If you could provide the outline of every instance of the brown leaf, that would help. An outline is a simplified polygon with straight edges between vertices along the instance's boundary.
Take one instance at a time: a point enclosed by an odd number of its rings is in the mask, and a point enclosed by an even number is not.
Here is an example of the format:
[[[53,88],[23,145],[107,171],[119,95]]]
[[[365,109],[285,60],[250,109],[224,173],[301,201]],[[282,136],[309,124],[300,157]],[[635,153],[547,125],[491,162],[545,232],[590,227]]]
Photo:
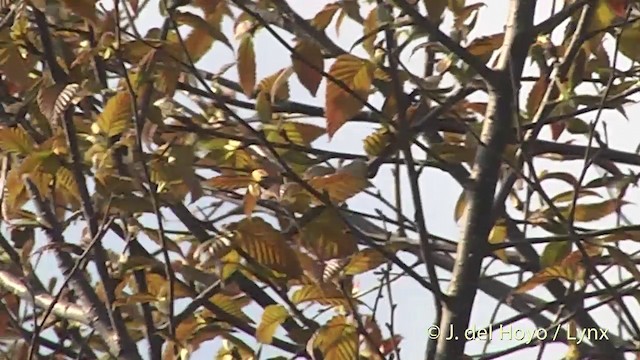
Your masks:
[[[316,14],[311,22],[313,26],[320,30],[325,30],[332,20],[336,12],[341,9],[339,3],[331,3],[326,5],[321,11]]]
[[[62,0],[63,5],[74,13],[82,17],[90,22],[95,25],[98,23],[98,19],[96,9],[96,0]]]
[[[246,97],[252,97],[256,82],[256,62],[252,36],[246,35],[242,38],[237,54],[237,67],[239,74],[240,84]]]
[[[438,24],[442,21],[443,14],[448,4],[448,0],[423,0],[425,7],[427,10],[428,16],[431,21]]]
[[[348,120],[358,113],[363,106],[368,96],[373,79],[373,74],[375,67],[372,63],[351,55],[340,55],[333,64],[329,72],[332,77],[341,82],[343,86],[339,86],[335,81],[328,80],[325,105],[326,104],[327,132],[331,138],[341,126]],[[349,93],[343,87],[349,88]]]
[[[341,203],[356,195],[369,186],[365,163],[355,160],[346,167],[339,169],[336,173],[314,177],[308,180],[309,185],[321,193],[327,192],[331,200],[337,203]],[[315,199],[315,201],[321,203],[320,199]]]
[[[314,96],[315,96],[323,77],[321,72],[324,71],[324,60],[321,49],[317,45],[312,42],[307,40],[304,40],[297,43],[294,49],[295,56],[293,53],[292,56],[292,60],[293,68],[301,84]]]
[[[473,55],[480,57],[484,57],[493,53],[493,52],[501,47],[504,40],[504,33],[495,34],[487,36],[483,36],[475,39],[467,46],[467,50]]]
[[[374,51],[374,45],[376,40],[379,22],[378,19],[378,10],[375,6],[369,13],[365,20],[363,24],[363,36],[362,45],[369,55],[373,57]]]
[[[530,119],[534,116],[538,109],[541,103],[549,85],[549,79],[546,77],[540,77],[534,84],[529,94],[527,101],[527,113]]]

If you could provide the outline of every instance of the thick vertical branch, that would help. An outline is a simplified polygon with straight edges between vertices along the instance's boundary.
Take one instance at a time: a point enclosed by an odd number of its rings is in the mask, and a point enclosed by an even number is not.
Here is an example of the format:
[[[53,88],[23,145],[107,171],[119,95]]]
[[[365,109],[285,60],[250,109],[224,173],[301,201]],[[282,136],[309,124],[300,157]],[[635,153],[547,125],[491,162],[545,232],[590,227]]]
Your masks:
[[[459,359],[463,356],[465,341],[464,332],[468,325],[477,289],[482,262],[487,251],[487,242],[492,220],[492,206],[500,169],[502,156],[512,129],[514,118],[517,114],[517,99],[519,87],[519,78],[532,40],[530,34],[533,22],[536,0],[512,0],[505,38],[498,66],[495,75],[499,80],[488,85],[490,99],[488,105],[481,136],[482,143],[477,152],[471,178],[471,186],[465,190],[468,203],[464,217],[465,221],[462,236],[457,249],[456,264],[449,289],[449,300],[446,305],[440,325],[442,337],[438,340],[436,359]]]
[[[104,307],[104,311],[110,319],[111,324],[116,333],[115,340],[119,349],[118,356],[123,358],[140,359],[135,343],[128,334],[123,318],[119,309],[112,306],[115,300],[115,284],[107,268],[107,253],[99,241],[94,248],[93,252],[97,269],[105,289],[106,298],[108,307]],[[71,157],[71,171],[78,190],[85,219],[88,225],[89,232],[92,238],[96,238],[99,231],[98,222],[83,172],[83,158],[80,152],[75,125],[72,116],[72,109],[68,109],[63,116],[63,126]],[[64,84],[68,82],[67,75],[58,64],[51,40],[51,36],[45,16],[40,10],[34,8],[34,15],[43,46],[43,53],[44,61],[49,68],[54,81],[58,84]],[[113,339],[103,339],[108,342]]]

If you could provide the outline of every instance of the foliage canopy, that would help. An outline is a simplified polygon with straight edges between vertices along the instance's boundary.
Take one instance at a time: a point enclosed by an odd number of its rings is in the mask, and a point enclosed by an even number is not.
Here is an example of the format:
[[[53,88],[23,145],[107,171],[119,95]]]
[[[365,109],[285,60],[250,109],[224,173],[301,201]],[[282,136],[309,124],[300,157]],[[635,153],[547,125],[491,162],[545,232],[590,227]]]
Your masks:
[[[640,240],[640,228],[621,213],[632,203],[640,157],[622,140],[607,137],[605,115],[625,112],[639,88],[637,68],[619,70],[618,57],[636,60],[640,25],[633,1],[566,1],[562,7],[532,0],[509,0],[509,22],[502,33],[474,35],[476,26],[491,19],[485,4],[461,0],[349,0],[328,2],[308,20],[284,0],[161,0],[157,1],[21,0],[4,4],[0,26],[0,144],[2,203],[0,334],[7,358],[34,359],[53,353],[59,358],[186,359],[201,347],[216,344],[216,359],[300,358],[334,360],[412,358],[426,346],[426,359],[462,359],[474,298],[479,291],[511,307],[518,315],[492,319],[492,325],[508,325],[526,317],[539,329],[561,328],[552,341],[565,344],[566,358],[621,358],[637,351],[640,328],[633,312],[640,276],[636,258],[625,244]],[[394,319],[394,284],[399,277],[411,281],[424,296],[442,333],[423,344],[405,344],[398,324],[408,319]],[[428,231],[423,198],[439,190],[425,186],[424,173],[444,172],[462,188],[451,216],[462,232],[454,241]],[[263,77],[258,70],[265,56],[258,50],[263,35],[291,54],[279,70]],[[356,123],[373,128],[354,153],[318,146],[347,131]],[[532,346],[542,353],[550,337],[482,352],[480,358],[499,358]],[[221,50],[233,52],[235,61],[212,70],[202,65],[209,54]],[[608,327],[612,336],[576,341],[580,330]],[[142,35],[137,26],[156,11],[164,21]],[[362,32],[349,49],[339,44],[346,26]],[[593,310],[609,306],[620,325],[595,317]],[[362,212],[347,205],[358,196],[376,204]],[[357,279],[376,276],[376,288],[363,292]],[[56,259],[59,276],[39,262],[48,256]],[[375,188],[389,168],[394,174],[381,190]],[[581,164],[572,173],[557,164]],[[378,320],[381,311],[389,312],[390,323]],[[602,225],[616,217],[616,226]],[[386,211],[369,211],[381,204]]]

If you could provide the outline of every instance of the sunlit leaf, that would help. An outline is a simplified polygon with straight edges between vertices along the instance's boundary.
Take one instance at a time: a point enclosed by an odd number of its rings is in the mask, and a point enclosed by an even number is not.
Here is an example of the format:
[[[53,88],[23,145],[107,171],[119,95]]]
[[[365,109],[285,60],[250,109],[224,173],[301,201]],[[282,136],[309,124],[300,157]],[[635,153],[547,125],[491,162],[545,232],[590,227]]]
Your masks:
[[[358,334],[356,326],[350,323],[345,316],[340,315],[333,318],[326,324],[320,328],[314,337],[314,347],[319,349],[324,356],[324,360],[337,360],[356,359],[358,351]]]
[[[288,78],[291,74],[291,68],[285,68],[287,69],[282,69],[267,77],[260,81],[257,87],[258,91],[265,94],[267,100],[271,103],[288,100],[289,96],[289,91]]]
[[[132,110],[130,93],[122,91],[117,93],[108,100],[102,112],[98,118],[97,123],[101,131],[109,137],[120,134],[130,125],[133,114]]]
[[[502,221],[497,221],[496,223],[490,232],[488,240],[489,244],[503,244],[507,237],[507,227],[503,219]],[[509,263],[506,253],[504,249],[494,250],[495,255],[499,258],[504,262]]]
[[[313,177],[308,180],[309,185],[321,193],[326,192],[332,200],[339,203],[343,202],[359,193],[369,186],[366,163],[356,160],[332,174]]]
[[[327,132],[331,138],[340,127],[360,111],[368,97],[369,92],[373,79],[373,74],[375,67],[372,63],[356,57],[352,55],[340,55],[331,67],[329,73],[333,78],[342,83],[339,86],[335,81],[328,80],[325,103],[327,124]]]
[[[287,275],[293,278],[297,278],[302,272],[296,256],[287,243],[281,233],[260,217],[253,217],[242,220],[233,227],[238,234],[234,238],[234,243],[239,247],[258,263],[267,268]]]
[[[364,149],[365,153],[371,157],[379,156],[389,143],[391,139],[391,135],[390,131],[386,128],[380,128],[373,133],[368,136],[364,139]]]
[[[34,149],[34,145],[33,141],[25,131],[20,127],[14,127],[12,128],[7,127],[3,128],[0,128],[0,150],[4,152],[14,152],[25,155],[31,153]]]
[[[561,260],[560,261],[556,261],[554,265],[547,267],[543,269],[521,284],[514,290],[517,293],[523,293],[531,290],[553,279],[562,279],[570,281],[581,281],[585,274],[584,266],[582,263],[583,259],[583,255],[581,251],[574,251]],[[600,255],[602,248],[598,246],[585,246],[586,255],[590,257]]]
[[[237,189],[244,188],[253,182],[253,180],[250,175],[222,175],[208,179],[202,184],[217,189],[232,190]]]
[[[282,305],[271,305],[266,307],[262,315],[262,318],[260,323],[256,330],[256,340],[265,344],[269,344],[272,342],[273,336],[278,327],[289,317],[289,311]]]
[[[356,253],[350,257],[349,261],[345,266],[343,270],[346,275],[357,275],[372,270],[389,261],[382,252],[372,248],[367,248]],[[392,254],[405,247],[403,244],[391,244],[384,246],[384,249]]]
[[[377,34],[378,28],[378,9],[374,7],[369,13],[365,20],[363,24],[363,36],[362,45],[369,55],[373,57],[374,51],[374,46]]]
[[[315,302],[322,305],[339,306],[343,306],[348,305],[348,300],[345,299],[341,291],[332,284],[313,284],[311,285],[305,285],[295,291],[291,297],[291,301],[295,304],[301,304],[309,302]]]

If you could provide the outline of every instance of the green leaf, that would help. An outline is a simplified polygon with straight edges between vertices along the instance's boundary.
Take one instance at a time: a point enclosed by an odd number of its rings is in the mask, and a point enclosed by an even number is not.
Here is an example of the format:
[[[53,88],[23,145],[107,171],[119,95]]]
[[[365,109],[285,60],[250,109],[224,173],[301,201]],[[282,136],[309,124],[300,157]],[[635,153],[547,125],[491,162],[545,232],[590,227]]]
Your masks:
[[[545,268],[551,266],[567,256],[571,251],[572,246],[570,241],[554,241],[547,244],[540,258],[540,264],[541,268]]]

